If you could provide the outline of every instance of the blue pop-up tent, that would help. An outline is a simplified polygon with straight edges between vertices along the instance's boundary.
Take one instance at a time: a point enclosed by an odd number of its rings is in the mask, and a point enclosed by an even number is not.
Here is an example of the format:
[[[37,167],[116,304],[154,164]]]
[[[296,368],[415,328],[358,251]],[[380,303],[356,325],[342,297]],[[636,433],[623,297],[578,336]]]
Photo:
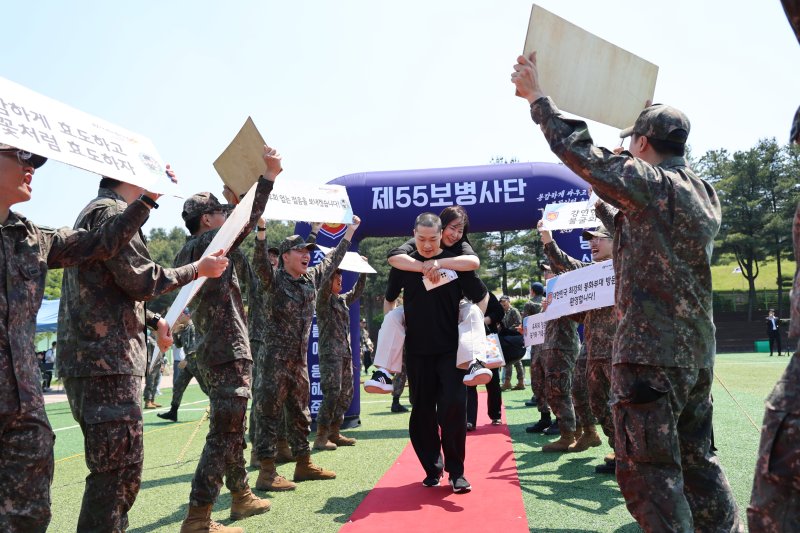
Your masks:
[[[54,333],[57,331],[58,323],[58,316],[60,299],[56,299],[54,300],[43,300],[40,308],[37,314],[36,325],[36,333]]]

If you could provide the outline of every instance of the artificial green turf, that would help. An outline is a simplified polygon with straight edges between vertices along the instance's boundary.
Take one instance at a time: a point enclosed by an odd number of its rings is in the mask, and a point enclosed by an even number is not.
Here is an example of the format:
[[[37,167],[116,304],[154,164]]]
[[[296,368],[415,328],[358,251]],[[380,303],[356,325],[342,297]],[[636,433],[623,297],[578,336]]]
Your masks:
[[[536,409],[525,407],[523,402],[531,396],[529,391],[507,391],[503,397],[518,466],[523,498],[531,532],[631,532],[639,530],[628,513],[612,476],[595,476],[593,468],[610,449],[605,445],[578,454],[542,454],[537,448],[553,438],[526,434],[523,428],[536,419]],[[337,472],[337,480],[301,483],[295,492],[268,495],[274,504],[271,512],[235,523],[249,531],[335,533],[343,524],[407,444],[407,414],[390,414],[390,398],[363,394],[361,411],[362,427],[345,432],[359,439],[357,446],[313,455],[316,462]],[[157,419],[152,410],[145,413],[145,460],[142,487],[131,513],[129,532],[177,531],[186,511],[191,479],[207,433],[208,422],[198,423],[208,402],[196,386],[190,386],[184,397],[183,409],[177,424]],[[56,471],[52,489],[53,517],[49,531],[74,531],[87,472],[82,454],[82,438],[65,402],[46,407],[56,434]],[[748,503],[759,434],[715,379],[715,433],[718,455],[732,485],[742,516]],[[763,414],[763,400],[789,361],[763,354],[725,354],[717,357],[716,372],[757,426]],[[212,517],[229,524],[230,493],[224,486]],[[291,478],[292,464],[279,466],[279,472]],[[156,400],[167,405],[170,390]],[[256,473],[251,470],[250,482],[254,485]],[[480,488],[479,480],[472,480],[476,490]]]

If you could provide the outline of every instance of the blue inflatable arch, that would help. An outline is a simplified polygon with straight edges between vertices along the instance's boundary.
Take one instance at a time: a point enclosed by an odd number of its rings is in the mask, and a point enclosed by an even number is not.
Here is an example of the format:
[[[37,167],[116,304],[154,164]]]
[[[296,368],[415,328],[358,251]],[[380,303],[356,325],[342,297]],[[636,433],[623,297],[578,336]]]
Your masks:
[[[560,163],[514,163],[477,166],[397,171],[364,172],[341,176],[328,183],[345,186],[355,214],[361,217],[362,221],[350,251],[358,251],[358,241],[367,237],[384,237],[411,236],[414,220],[421,213],[427,211],[438,213],[448,205],[461,205],[467,210],[470,220],[470,232],[504,231],[535,228],[546,204],[588,200],[588,184]],[[345,425],[357,425],[360,409],[359,302],[351,307],[351,342],[353,357],[355,395],[346,416]],[[313,325],[308,354],[308,362],[311,381],[311,413],[315,417],[322,400],[319,378],[317,328]],[[574,257],[590,260],[580,238],[580,231],[556,233],[555,238],[561,248]],[[345,232],[345,226],[337,228],[323,227],[317,242],[325,246],[334,246]],[[343,287],[352,287],[356,279],[356,274],[345,273]],[[296,233],[306,236],[310,228],[307,224],[297,224]],[[314,262],[321,260],[321,254],[315,254]],[[377,262],[383,258],[370,258]]]

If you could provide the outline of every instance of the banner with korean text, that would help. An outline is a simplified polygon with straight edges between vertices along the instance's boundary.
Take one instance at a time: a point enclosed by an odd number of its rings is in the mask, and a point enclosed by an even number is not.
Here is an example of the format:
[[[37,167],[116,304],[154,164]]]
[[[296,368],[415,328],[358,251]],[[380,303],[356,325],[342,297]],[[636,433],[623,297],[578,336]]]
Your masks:
[[[0,142],[101,175],[143,187],[153,192],[180,196],[177,181],[166,174],[165,165],[153,144],[149,139],[49,98],[0,77]]]
[[[615,285],[615,277],[612,260],[607,260],[574,270],[566,272],[547,281],[546,312],[546,321],[585,311],[614,305]]]
[[[586,202],[577,202],[550,204],[546,205],[543,214],[543,228],[549,231],[558,230],[567,230],[589,228],[594,228],[602,224],[596,217],[594,203]]]
[[[545,313],[539,313],[534,315],[528,316],[523,319],[524,342],[526,347],[531,346],[540,345],[544,343],[545,329],[545,323],[549,320]]]

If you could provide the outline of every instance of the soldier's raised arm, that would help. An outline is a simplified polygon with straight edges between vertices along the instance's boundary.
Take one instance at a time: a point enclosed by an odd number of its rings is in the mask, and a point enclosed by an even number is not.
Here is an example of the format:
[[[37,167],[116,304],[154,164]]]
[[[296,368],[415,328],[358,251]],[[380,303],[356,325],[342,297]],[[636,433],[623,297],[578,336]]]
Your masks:
[[[350,245],[351,240],[361,221],[359,217],[354,215],[353,222],[349,224],[344,236],[333,250],[323,259],[321,263],[310,269],[308,271],[314,281],[315,287],[320,287],[326,277],[331,277],[341,262]]]

